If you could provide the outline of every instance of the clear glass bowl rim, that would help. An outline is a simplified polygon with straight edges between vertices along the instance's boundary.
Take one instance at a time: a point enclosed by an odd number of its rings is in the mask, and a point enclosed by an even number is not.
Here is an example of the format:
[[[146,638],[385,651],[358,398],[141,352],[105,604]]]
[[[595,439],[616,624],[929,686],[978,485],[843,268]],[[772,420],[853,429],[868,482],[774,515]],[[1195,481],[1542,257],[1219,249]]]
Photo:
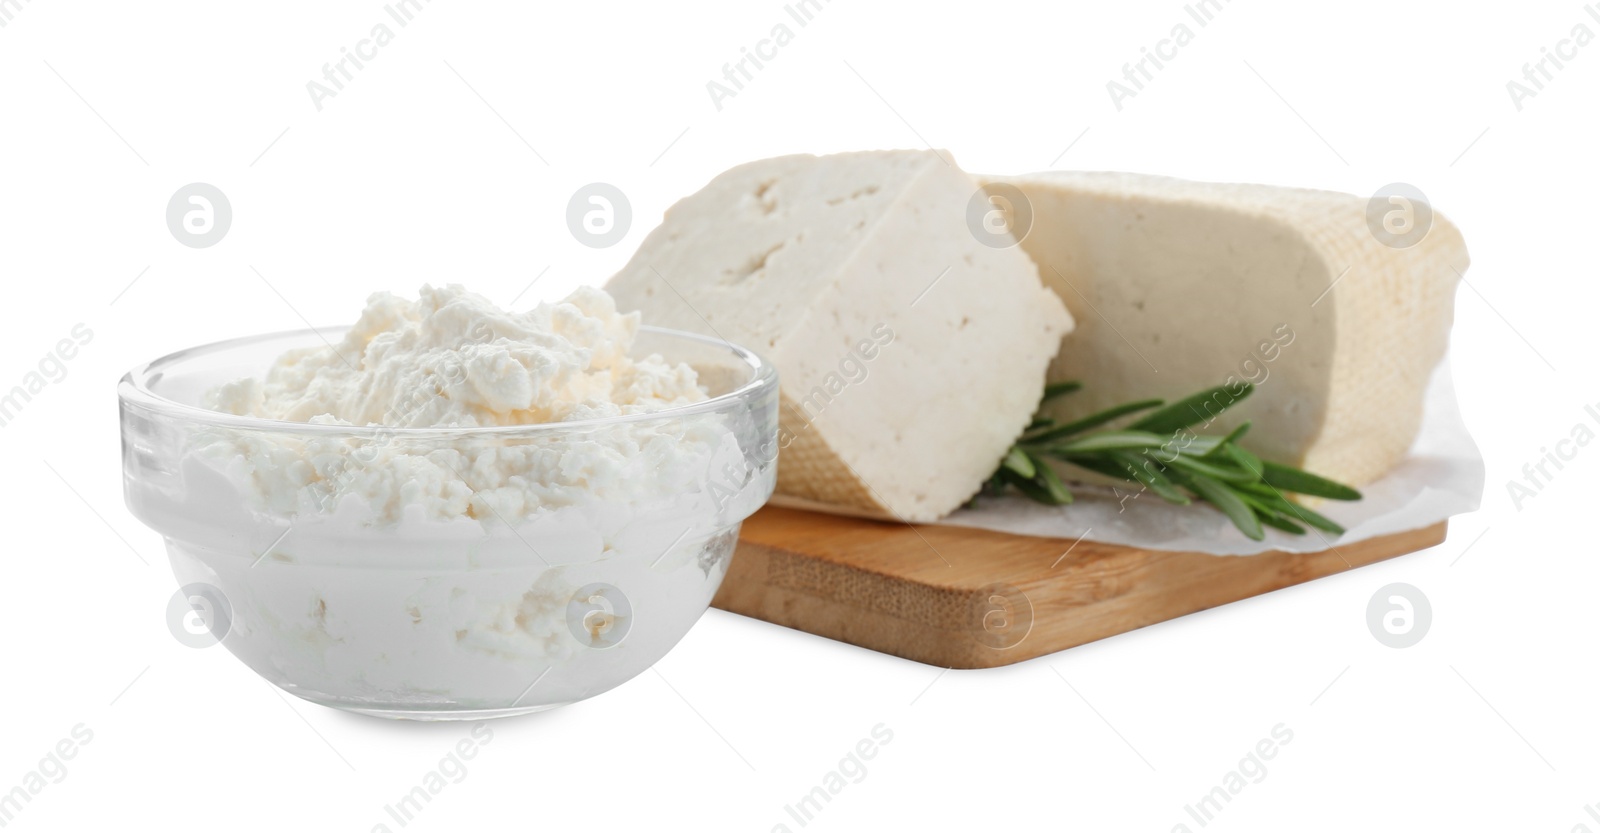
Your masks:
[[[405,427],[320,424],[236,415],[178,402],[154,392],[151,388],[165,367],[182,361],[280,339],[319,337],[330,344],[348,330],[349,326],[288,330],[217,341],[177,351],[132,368],[118,383],[119,402],[189,423],[243,430],[348,437],[390,437],[431,438],[469,436],[519,437],[663,420],[722,411],[741,403],[752,401],[778,386],[777,370],[757,353],[722,339],[674,329],[642,325],[639,332],[724,349],[751,370],[751,378],[737,388],[694,404],[641,413],[572,421],[501,426],[465,427]]]

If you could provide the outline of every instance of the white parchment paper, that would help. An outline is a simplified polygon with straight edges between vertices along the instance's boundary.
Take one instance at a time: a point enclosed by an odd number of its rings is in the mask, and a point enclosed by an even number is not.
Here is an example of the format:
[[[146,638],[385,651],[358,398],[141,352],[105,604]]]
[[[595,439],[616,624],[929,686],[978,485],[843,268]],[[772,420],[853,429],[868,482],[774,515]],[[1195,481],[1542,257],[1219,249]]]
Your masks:
[[[1448,359],[1435,369],[1425,394],[1424,415],[1419,434],[1406,458],[1383,479],[1362,487],[1363,500],[1352,502],[1324,501],[1315,509],[1347,528],[1338,538],[1311,528],[1301,537],[1268,528],[1264,541],[1252,541],[1240,533],[1223,514],[1207,504],[1171,505],[1150,493],[1138,494],[1136,484],[1118,493],[1105,485],[1071,484],[1076,502],[1064,507],[1045,506],[1016,495],[980,499],[976,507],[959,510],[937,523],[1034,536],[1086,540],[1164,550],[1201,552],[1218,555],[1252,555],[1270,551],[1315,552],[1377,536],[1425,527],[1459,514],[1478,510],[1486,478],[1483,460],[1460,415]],[[772,504],[838,513],[837,508],[774,496]]]

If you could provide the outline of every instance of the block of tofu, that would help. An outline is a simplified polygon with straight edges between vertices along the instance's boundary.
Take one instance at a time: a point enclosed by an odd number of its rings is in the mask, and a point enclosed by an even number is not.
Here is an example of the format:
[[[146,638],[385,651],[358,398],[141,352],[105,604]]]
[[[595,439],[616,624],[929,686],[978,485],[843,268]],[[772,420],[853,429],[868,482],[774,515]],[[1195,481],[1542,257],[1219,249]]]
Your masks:
[[[1254,423],[1243,445],[1263,456],[1357,485],[1379,478],[1406,453],[1419,428],[1425,385],[1447,346],[1455,289],[1469,262],[1462,236],[1442,215],[1425,206],[1382,205],[1382,212],[1409,210],[1413,224],[1432,214],[1425,236],[1407,247],[1385,246],[1369,227],[1368,199],[1338,193],[1265,186],[1205,183],[1131,174],[1054,172],[1012,177],[979,177],[993,193],[1005,182],[1021,190],[1033,214],[1022,245],[1039,267],[1042,279],[1063,298],[1078,323],[1050,368],[1050,380],[1083,380],[1084,390],[1051,403],[1050,416],[1068,419],[1131,400],[1152,397],[1175,398],[1236,379],[1258,385],[1251,398],[1212,423],[1213,430],[1228,430],[1247,418]]]
[[[1046,368],[1073,322],[1060,300],[1041,284],[1037,269],[1020,248],[984,245],[967,226],[966,211],[979,186],[975,180],[932,151],[884,151],[767,159],[733,168],[672,207],[631,260],[606,286],[623,310],[642,310],[644,323],[710,334],[756,350],[780,371],[781,421],[777,491],[783,496],[911,522],[937,520],[972,497],[1028,422],[1041,394]]]

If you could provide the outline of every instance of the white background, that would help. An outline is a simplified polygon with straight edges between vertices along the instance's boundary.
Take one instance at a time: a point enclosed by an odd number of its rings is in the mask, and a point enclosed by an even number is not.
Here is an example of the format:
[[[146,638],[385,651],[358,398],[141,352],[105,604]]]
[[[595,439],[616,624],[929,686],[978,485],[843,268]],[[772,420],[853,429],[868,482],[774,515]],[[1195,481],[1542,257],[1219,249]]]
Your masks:
[[[0,588],[0,791],[9,790],[80,722],[94,737],[7,830],[167,828],[369,830],[470,730],[466,725],[396,725],[283,698],[222,649],[187,649],[169,635],[162,611],[174,587],[159,540],[122,508],[114,382],[133,364],[190,345],[252,333],[350,321],[369,291],[456,280],[519,309],[609,276],[669,205],[732,164],[782,153],[944,146],[966,170],[1107,169],[1321,187],[1366,195],[1395,180],[1416,184],[1465,231],[1474,261],[1458,298],[1452,348],[1463,409],[1489,463],[1483,511],[1458,519],[1441,547],[997,671],[946,672],[713,610],[658,668],[593,701],[492,725],[493,740],[410,828],[800,829],[785,812],[881,722],[894,739],[808,826],[816,830],[1016,828],[1170,830],[1250,749],[1282,722],[1294,738],[1209,826],[1217,830],[1600,830],[1584,805],[1600,801],[1594,589],[1600,573],[1592,534],[1600,445],[1588,447],[1519,511],[1505,487],[1600,403],[1595,357],[1596,92],[1600,92],[1600,45],[1587,45],[1518,111],[1505,85],[1580,24],[1600,28],[1576,0],[1489,6],[1437,2],[1229,3],[1203,28],[1176,3],[896,4],[833,0],[803,29],[772,2],[593,4],[431,2],[319,113],[305,85],[386,17],[379,2],[18,2],[0,32],[0,265],[5,281],[0,388],[15,385],[78,322],[95,333],[69,370],[2,429],[7,570]],[[616,184],[631,198],[636,222],[619,246],[593,251],[566,230],[566,199],[591,180]],[[1410,650],[1380,646],[1363,621],[1369,596],[1394,580],[1415,584],[1433,600],[1433,630]],[[195,180],[219,186],[235,210],[229,235],[209,249],[180,247],[164,224],[168,197]],[[782,21],[796,37],[718,112],[705,85]],[[1119,112],[1105,85],[1182,21],[1196,36]]]

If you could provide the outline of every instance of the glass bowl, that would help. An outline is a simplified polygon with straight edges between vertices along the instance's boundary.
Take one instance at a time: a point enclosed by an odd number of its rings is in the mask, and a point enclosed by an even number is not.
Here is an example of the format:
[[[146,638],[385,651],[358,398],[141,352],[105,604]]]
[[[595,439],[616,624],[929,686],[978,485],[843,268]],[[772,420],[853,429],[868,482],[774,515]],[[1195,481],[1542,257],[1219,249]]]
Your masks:
[[[697,335],[644,326],[632,351],[695,367],[710,399],[680,408],[587,421],[481,428],[397,428],[292,422],[231,415],[200,406],[205,393],[223,382],[258,377],[286,350],[338,343],[343,330],[299,331],[232,340],[175,353],[130,371],[119,384],[125,501],[134,516],[163,536],[180,590],[168,611],[174,634],[189,644],[220,642],[267,681],[311,702],[378,716],[430,720],[475,719],[527,713],[571,703],[611,689],[649,668],[682,638],[708,607],[732,556],[741,522],[769,498],[776,476],[778,385],[775,369],[748,350]]]

